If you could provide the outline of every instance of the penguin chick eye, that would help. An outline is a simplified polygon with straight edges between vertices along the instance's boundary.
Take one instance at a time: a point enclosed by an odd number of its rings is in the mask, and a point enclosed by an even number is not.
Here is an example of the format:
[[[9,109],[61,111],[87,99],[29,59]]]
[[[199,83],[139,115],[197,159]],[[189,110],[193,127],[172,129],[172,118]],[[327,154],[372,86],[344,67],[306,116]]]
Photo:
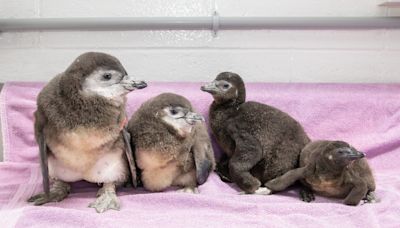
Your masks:
[[[229,88],[229,84],[224,84],[223,87],[224,89],[228,89]]]
[[[177,115],[178,113],[179,112],[175,109],[170,109],[170,113],[173,115]]]
[[[103,77],[104,80],[110,80],[112,78],[112,74],[110,73],[104,73],[102,77]]]

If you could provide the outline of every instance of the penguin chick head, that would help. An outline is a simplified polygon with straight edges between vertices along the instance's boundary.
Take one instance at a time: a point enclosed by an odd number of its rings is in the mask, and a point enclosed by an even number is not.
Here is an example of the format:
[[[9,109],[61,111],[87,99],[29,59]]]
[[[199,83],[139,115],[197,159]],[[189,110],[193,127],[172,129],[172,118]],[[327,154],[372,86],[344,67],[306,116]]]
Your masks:
[[[223,72],[216,76],[215,80],[202,86],[201,85],[201,90],[209,93],[213,96],[215,101],[219,103],[235,102],[240,104],[244,102],[246,97],[245,87],[244,83],[242,79],[238,74],[230,72]]]
[[[203,116],[193,111],[192,107],[189,101],[185,98],[179,95],[170,93],[164,93],[152,99],[151,106],[153,110],[148,110],[155,113],[155,118],[167,127],[171,131],[178,134],[181,137],[185,137],[190,134],[192,130],[194,125],[199,122],[203,122],[204,120]]]
[[[366,155],[362,152],[358,151],[347,143],[342,141],[332,141],[326,148],[323,153],[322,159],[325,160],[324,164],[330,165],[336,167],[344,167],[350,164],[354,161],[362,158]]]
[[[63,86],[68,85],[66,89],[73,90],[79,90],[82,94],[90,96],[97,95],[110,99],[119,99],[127,94],[127,93],[136,89],[141,89],[146,87],[148,85],[143,81],[135,81],[133,76],[128,75],[126,71],[118,59],[113,56],[104,53],[94,52],[89,52],[81,55],[75,59],[75,60],[66,70],[62,80]]]
[[[187,108],[182,106],[176,105],[172,105],[170,106],[164,107],[158,115],[158,116],[162,121],[162,122],[175,130],[179,135],[183,137],[191,133],[193,126],[194,125],[198,122],[203,122],[204,120],[203,116],[197,113],[193,112],[192,112]]]

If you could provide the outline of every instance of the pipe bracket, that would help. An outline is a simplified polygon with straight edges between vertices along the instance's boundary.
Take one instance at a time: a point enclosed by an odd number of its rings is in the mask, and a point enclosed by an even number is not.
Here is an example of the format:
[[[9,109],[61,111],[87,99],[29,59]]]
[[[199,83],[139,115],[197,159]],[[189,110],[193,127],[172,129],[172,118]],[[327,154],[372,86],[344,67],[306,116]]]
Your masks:
[[[213,37],[217,37],[218,32],[220,27],[220,19],[219,15],[217,11],[214,11],[212,17],[212,25]]]

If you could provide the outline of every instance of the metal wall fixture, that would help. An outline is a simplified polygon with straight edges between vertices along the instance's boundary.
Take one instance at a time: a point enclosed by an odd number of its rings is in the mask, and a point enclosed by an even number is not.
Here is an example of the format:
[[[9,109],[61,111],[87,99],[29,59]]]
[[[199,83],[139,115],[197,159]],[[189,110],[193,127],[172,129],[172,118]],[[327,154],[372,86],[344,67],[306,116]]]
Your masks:
[[[354,29],[358,30],[377,29],[400,29],[400,17],[222,17],[216,12],[212,16],[198,17],[136,17],[90,18],[41,18],[19,19],[0,19],[0,32],[13,31],[42,30],[90,30],[94,31],[111,30],[211,30],[215,35],[220,30],[249,30],[272,29],[278,30],[315,29],[321,30],[338,29]]]
[[[386,1],[382,3],[377,6],[385,7],[400,8],[400,1]]]

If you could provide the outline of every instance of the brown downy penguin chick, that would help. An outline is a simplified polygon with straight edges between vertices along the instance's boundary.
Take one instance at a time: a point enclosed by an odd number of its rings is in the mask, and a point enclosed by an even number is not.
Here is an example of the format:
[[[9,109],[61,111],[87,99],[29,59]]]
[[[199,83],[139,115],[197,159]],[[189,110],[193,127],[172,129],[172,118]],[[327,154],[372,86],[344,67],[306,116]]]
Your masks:
[[[229,178],[241,188],[246,193],[269,194],[268,189],[261,187],[262,184],[295,168],[298,167],[298,160],[301,150],[310,140],[299,123],[287,114],[273,107],[256,102],[245,102],[246,94],[244,83],[240,76],[234,73],[224,72],[218,75],[215,80],[201,87],[200,89],[213,95],[214,100],[210,108],[209,113],[210,123],[213,134],[229,160],[225,161],[229,170]]]
[[[358,151],[347,143],[342,141],[316,141],[308,144],[302,151],[300,157],[300,168],[294,169],[279,177],[266,183],[266,187],[270,189],[272,192],[281,191],[285,189],[299,179],[304,186],[300,193],[303,201],[309,202],[315,199],[312,191],[325,196],[332,197],[345,198],[344,203],[348,205],[357,205],[363,199],[367,202],[375,202],[375,184],[372,172],[363,153]]]
[[[102,183],[103,187],[99,190],[97,200],[88,206],[95,208],[99,213],[109,209],[119,209],[120,205],[115,190],[116,186],[126,182],[129,176],[128,162],[125,155],[127,148],[121,131],[126,123],[125,109],[126,95],[130,91],[146,87],[146,83],[141,81],[134,81],[132,76],[129,76],[117,58],[103,53],[90,52],[81,55],[63,72],[50,81],[39,94],[37,100],[37,109],[35,113],[35,137],[39,145],[44,188],[45,192],[31,197],[28,201],[37,205],[64,200],[70,190],[70,185],[66,182],[73,182],[83,180],[94,183]],[[49,190],[49,177],[53,184]],[[132,180],[137,176],[134,172]]]
[[[128,125],[128,130],[132,136],[132,147],[135,147],[136,162],[141,171],[141,181],[146,189],[152,191],[161,191],[171,186],[181,186],[185,192],[197,192],[196,187],[204,183],[215,166],[214,156],[209,136],[203,123],[204,119],[200,114],[195,113],[189,101],[185,97],[170,93],[163,93],[145,102],[133,115]]]

